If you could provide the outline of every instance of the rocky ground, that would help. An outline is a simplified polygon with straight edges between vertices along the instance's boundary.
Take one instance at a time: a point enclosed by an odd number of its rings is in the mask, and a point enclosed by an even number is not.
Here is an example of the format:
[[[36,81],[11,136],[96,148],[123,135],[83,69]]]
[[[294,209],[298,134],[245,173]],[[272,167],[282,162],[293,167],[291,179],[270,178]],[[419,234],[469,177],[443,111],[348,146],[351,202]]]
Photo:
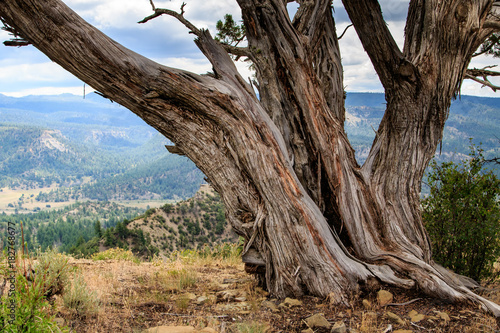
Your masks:
[[[69,260],[74,270],[83,273],[89,293],[95,292],[100,304],[98,312],[94,314],[79,313],[64,307],[60,298],[54,301],[54,312],[58,322],[69,327],[75,332],[241,332],[400,332],[498,332],[495,319],[471,304],[455,305],[449,304],[411,292],[403,293],[399,290],[383,289],[377,293],[353,295],[353,306],[348,308],[330,304],[329,300],[313,297],[279,300],[269,298],[267,293],[257,286],[255,279],[246,273],[238,258],[221,259],[188,257],[171,260],[158,260],[141,264],[128,260]],[[493,299],[499,295],[491,293]]]

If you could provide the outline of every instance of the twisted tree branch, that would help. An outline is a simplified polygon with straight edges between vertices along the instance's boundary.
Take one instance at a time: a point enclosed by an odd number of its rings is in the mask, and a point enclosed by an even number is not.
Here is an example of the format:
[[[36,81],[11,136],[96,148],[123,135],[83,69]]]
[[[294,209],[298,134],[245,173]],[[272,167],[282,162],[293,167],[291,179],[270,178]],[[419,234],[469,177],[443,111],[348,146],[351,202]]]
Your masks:
[[[500,72],[499,72],[488,70],[488,68],[493,68],[497,66],[488,66],[481,69],[474,68],[472,69],[467,69],[465,76],[465,78],[470,79],[476,82],[480,83],[484,86],[488,87],[494,91],[500,90],[500,86],[494,84],[489,81],[488,77],[496,77],[500,76]]]

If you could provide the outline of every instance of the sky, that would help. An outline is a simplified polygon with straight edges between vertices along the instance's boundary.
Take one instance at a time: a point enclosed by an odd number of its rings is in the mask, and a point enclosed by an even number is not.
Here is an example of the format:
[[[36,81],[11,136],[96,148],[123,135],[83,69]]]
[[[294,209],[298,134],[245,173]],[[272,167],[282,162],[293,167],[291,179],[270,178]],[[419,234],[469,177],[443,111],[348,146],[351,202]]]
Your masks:
[[[211,66],[198,49],[187,29],[174,18],[167,16],[159,17],[145,24],[136,23],[153,12],[149,0],[65,0],[64,2],[86,20],[123,45],[162,64],[187,70],[201,74],[211,70]],[[63,93],[83,94],[84,83],[77,79],[54,63],[32,46],[22,47],[6,47],[0,44],[0,93],[17,97],[28,95],[55,95]],[[344,71],[344,85],[349,92],[383,92],[382,86],[353,28],[350,28],[340,42]],[[241,15],[235,0],[185,0],[185,17],[199,28],[207,28],[215,35],[215,23],[227,13],[239,19]],[[399,46],[403,48],[404,23],[408,7],[409,0],[380,0],[385,19]],[[465,80],[461,93],[465,95],[500,97],[500,92],[495,94],[488,88],[481,88],[480,84]],[[335,18],[339,35],[350,22],[340,0],[333,0]],[[500,59],[489,57],[476,57],[470,67],[482,68],[489,65],[500,65]],[[180,9],[182,1],[172,0],[170,1],[155,1],[156,8]],[[252,76],[246,63],[239,63],[238,68],[244,78]],[[9,39],[8,33],[0,30],[0,42]],[[290,13],[294,12],[296,6],[292,2],[289,6]],[[92,91],[90,87],[86,86],[86,92]],[[500,80],[493,81],[500,85]]]

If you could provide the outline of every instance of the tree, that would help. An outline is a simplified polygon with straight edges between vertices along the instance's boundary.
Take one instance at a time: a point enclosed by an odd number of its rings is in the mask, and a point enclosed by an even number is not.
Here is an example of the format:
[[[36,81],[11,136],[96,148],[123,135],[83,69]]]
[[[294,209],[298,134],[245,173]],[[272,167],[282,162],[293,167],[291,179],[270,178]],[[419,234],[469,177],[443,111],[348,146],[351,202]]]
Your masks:
[[[423,218],[433,245],[434,259],[438,262],[458,273],[463,274],[477,280],[491,276],[493,272],[493,265],[500,255],[500,204],[498,200],[500,193],[500,180],[490,171],[484,170],[485,161],[482,149],[471,146],[470,158],[456,164],[450,161],[438,165],[434,160],[431,164],[432,170],[429,176],[430,195],[422,201],[423,211]]]
[[[284,0],[237,0],[242,12],[247,47],[217,42],[207,30],[199,29],[184,18],[184,6],[180,12],[153,7],[154,13],[141,22],[166,14],[179,20],[196,36],[195,43],[213,65],[213,74],[198,75],[158,64],[123,47],[87,23],[58,0],[5,0],[0,3],[0,16],[7,30],[15,35],[14,43],[30,43],[63,67],[109,98],[133,111],[175,144],[171,150],[189,157],[201,170],[220,195],[226,208],[226,217],[236,232],[245,239],[244,254],[253,249],[261,256],[268,290],[276,297],[308,293],[320,296],[333,295],[335,302],[348,304],[351,291],[380,282],[403,288],[417,288],[430,295],[452,301],[475,301],[500,317],[500,307],[472,293],[468,282],[432,261],[430,241],[422,222],[419,194],[423,174],[441,139],[451,100],[458,94],[461,83],[469,74],[467,67],[473,54],[492,34],[500,30],[499,1],[410,0],[403,50],[399,49],[385,24],[378,0],[343,0],[344,5],[385,90],[387,107],[366,163],[358,165],[344,131],[345,110],[341,58],[330,0],[301,1],[294,17],[290,18]],[[249,58],[255,68],[258,93],[239,75],[230,55]]]
[[[94,232],[96,236],[96,237],[101,238],[103,236],[101,224],[99,220],[97,220],[94,224]]]

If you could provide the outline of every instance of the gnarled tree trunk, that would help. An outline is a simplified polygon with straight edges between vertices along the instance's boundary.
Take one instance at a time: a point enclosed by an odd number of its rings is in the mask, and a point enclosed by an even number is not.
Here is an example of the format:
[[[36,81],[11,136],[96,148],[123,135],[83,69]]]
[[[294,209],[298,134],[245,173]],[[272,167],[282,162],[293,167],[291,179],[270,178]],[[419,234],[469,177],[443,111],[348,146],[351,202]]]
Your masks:
[[[344,96],[341,60],[330,0],[298,1],[300,7],[291,20],[284,0],[238,0],[246,28],[248,47],[240,49],[219,44],[205,31],[196,29],[179,14],[167,11],[189,27],[197,36],[196,43],[213,65],[214,76],[202,76],[157,64],[119,45],[85,22],[59,0],[5,0],[0,3],[0,16],[7,26],[63,67],[105,95],[131,110],[168,138],[202,170],[223,199],[227,218],[237,232],[246,239],[245,250],[254,249],[259,252],[266,266],[265,280],[271,293],[278,297],[308,293],[320,296],[332,295],[336,301],[347,304],[349,295],[360,286],[375,280],[404,288],[418,287],[426,293],[453,301],[470,300],[480,303],[500,317],[498,306],[472,293],[462,279],[432,262],[430,244],[420,215],[419,196],[422,175],[441,138],[451,99],[458,91],[473,52],[499,26],[492,0],[462,1],[415,0],[410,3],[404,50],[400,51],[384,23],[378,2],[373,0],[343,0],[349,15],[386,91],[387,109],[367,160],[363,166],[358,165],[344,130]],[[227,51],[249,57],[256,67],[259,99],[237,71]]]

